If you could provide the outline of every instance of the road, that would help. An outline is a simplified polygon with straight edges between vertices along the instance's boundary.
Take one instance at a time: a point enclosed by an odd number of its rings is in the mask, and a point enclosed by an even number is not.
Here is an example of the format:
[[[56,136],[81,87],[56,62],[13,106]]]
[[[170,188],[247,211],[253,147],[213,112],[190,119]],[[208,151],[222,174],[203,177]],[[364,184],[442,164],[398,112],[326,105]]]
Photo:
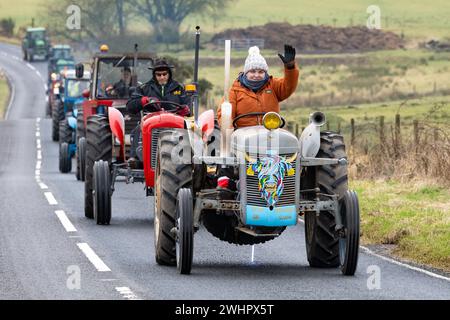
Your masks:
[[[357,273],[352,277],[342,276],[339,269],[316,269],[308,267],[302,223],[288,229],[277,239],[255,247],[230,245],[215,238],[203,228],[195,235],[193,270],[190,276],[179,275],[175,268],[158,266],[154,258],[153,229],[153,198],[146,198],[142,184],[129,185],[119,184],[113,196],[113,208],[111,226],[98,226],[83,216],[83,183],[76,180],[74,174],[61,174],[58,170],[58,145],[51,140],[51,120],[45,117],[45,77],[47,69],[46,62],[24,63],[18,47],[0,44],[0,67],[6,71],[14,87],[14,95],[6,119],[0,123],[0,299],[176,299],[223,300],[258,299],[289,300],[325,299],[450,299],[450,279],[400,265],[361,250]]]

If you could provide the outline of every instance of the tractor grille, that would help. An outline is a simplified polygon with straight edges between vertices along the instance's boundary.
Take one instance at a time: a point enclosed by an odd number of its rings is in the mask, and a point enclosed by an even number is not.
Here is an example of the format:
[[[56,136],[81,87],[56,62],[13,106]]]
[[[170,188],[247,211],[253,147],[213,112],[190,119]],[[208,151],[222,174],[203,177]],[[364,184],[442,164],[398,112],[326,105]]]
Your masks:
[[[151,165],[152,169],[155,169],[156,165],[157,157],[157,153],[158,139],[161,132],[167,129],[168,128],[154,128],[156,129],[152,129],[151,154]]]
[[[252,176],[247,175],[247,204],[260,207],[267,207],[268,205],[265,199],[261,197],[258,187],[258,177],[256,173]],[[291,205],[295,205],[295,179],[296,174],[292,176],[287,176],[287,172],[283,180],[284,184],[284,190],[278,201],[275,206],[279,207]],[[295,169],[296,167],[296,160],[292,164]],[[248,168],[249,164],[245,167]],[[287,156],[283,155],[281,156]],[[287,155],[288,156],[292,155]]]

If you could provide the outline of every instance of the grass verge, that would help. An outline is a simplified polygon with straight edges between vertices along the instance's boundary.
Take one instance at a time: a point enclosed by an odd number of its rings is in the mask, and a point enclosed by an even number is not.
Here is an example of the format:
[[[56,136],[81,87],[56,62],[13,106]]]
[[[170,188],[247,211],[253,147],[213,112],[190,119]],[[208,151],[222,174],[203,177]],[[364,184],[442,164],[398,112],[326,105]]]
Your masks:
[[[448,189],[431,182],[418,181],[406,184],[399,181],[373,181],[355,180],[351,182],[351,187],[357,191],[360,199],[362,244],[367,245],[375,244],[394,245],[392,254],[401,258],[430,266],[450,272],[450,194]]]

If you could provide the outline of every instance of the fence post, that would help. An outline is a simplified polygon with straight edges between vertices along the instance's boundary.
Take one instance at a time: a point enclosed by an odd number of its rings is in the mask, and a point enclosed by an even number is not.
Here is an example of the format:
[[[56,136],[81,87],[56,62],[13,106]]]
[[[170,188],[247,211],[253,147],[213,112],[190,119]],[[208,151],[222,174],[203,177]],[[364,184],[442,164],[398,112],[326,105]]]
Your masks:
[[[338,132],[340,135],[341,131],[341,123],[339,120],[338,125]]]
[[[385,133],[385,128],[384,121],[385,117],[384,116],[380,116],[380,124],[379,122],[380,129],[380,133],[379,131],[380,137],[380,143],[382,147],[385,147],[385,140],[386,142]]]
[[[351,146],[354,146],[355,142],[355,121],[352,117],[351,122]]]
[[[401,138],[401,133],[400,126],[401,128],[400,114],[396,114],[395,119],[394,141],[394,153],[396,157],[397,158],[398,158],[400,154]]]
[[[414,143],[416,147],[416,149],[419,144],[419,131],[418,120],[414,120],[413,122],[414,138]]]

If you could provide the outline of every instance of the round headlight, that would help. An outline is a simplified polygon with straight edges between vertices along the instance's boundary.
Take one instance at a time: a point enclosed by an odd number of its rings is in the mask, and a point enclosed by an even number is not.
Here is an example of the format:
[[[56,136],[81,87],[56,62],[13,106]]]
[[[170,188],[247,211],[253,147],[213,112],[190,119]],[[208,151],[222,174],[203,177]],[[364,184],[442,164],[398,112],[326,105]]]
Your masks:
[[[275,112],[269,112],[265,114],[263,118],[263,124],[266,129],[271,130],[277,129],[281,126],[282,122],[281,118],[279,114]]]

